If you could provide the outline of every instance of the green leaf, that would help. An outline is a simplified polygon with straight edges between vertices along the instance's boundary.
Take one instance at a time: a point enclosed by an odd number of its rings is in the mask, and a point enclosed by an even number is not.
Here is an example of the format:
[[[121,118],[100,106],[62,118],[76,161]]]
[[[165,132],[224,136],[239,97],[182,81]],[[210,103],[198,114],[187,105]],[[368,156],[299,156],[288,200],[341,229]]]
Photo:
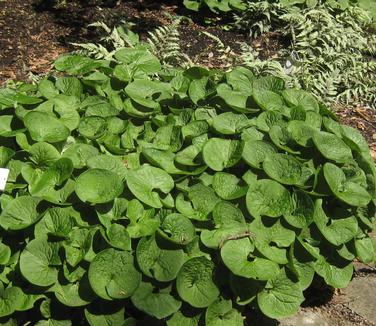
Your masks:
[[[247,237],[240,239],[235,239],[245,235],[235,235],[234,238],[225,242],[221,250],[221,256],[223,261],[227,268],[229,268],[231,272],[238,276],[260,280],[268,280],[278,273],[280,268],[277,263],[260,257],[254,256],[253,253],[255,249],[253,242]]]
[[[256,219],[250,224],[249,229],[254,236],[254,241],[256,249],[265,257],[279,264],[288,264],[287,249],[294,241],[295,239],[295,232],[291,230],[286,228],[282,225],[280,220],[271,221],[271,223],[266,219]]]
[[[239,224],[246,225],[244,216],[241,209],[235,205],[229,202],[225,201],[220,201],[215,206],[212,214],[213,220],[217,228],[218,227],[222,227],[231,226],[231,224]]]
[[[62,55],[55,61],[54,65],[57,70],[66,72],[73,75],[84,74],[89,72],[101,66],[102,64],[101,62],[92,59],[87,56],[79,55]]]
[[[93,157],[98,155],[99,151],[94,147],[90,145],[86,144],[76,143],[74,143],[70,145],[63,151],[62,157],[67,158],[69,158],[72,162],[75,169],[80,169],[86,166],[88,160]]]
[[[117,109],[108,102],[101,100],[103,101],[98,100],[98,101],[91,104],[86,108],[85,115],[87,117],[93,117],[91,116],[98,117],[107,118],[117,116],[119,113],[118,109]]]
[[[246,163],[255,168],[260,169],[262,168],[262,164],[268,155],[271,154],[276,153],[276,148],[267,142],[260,140],[253,140],[251,141],[246,141],[244,147],[242,157]]]
[[[141,80],[136,80],[129,84],[125,89],[125,93],[132,99],[138,103],[142,105],[148,106],[147,103],[156,99],[162,99],[169,96],[169,94],[171,91],[170,85],[160,82],[152,81],[144,79],[139,79]],[[149,99],[149,101],[145,101],[145,99]]]
[[[77,111],[79,106],[79,102],[77,98],[73,96],[61,95],[55,97],[52,101],[54,105],[54,110],[60,118],[59,120],[71,131],[75,130],[79,125],[80,121],[80,117]]]
[[[146,74],[150,75],[155,73],[159,71],[161,67],[159,60],[147,50],[142,48],[132,48],[125,48],[118,50],[115,54],[115,58],[121,62],[125,64],[131,64],[135,71],[133,75],[136,75],[138,70]]]
[[[82,201],[91,203],[96,204],[109,202],[120,196],[123,191],[123,184],[119,178],[115,173],[108,170],[100,169],[90,169],[79,175],[75,187],[75,191],[77,195]]]
[[[278,125],[275,125],[270,128],[269,133],[270,138],[275,145],[282,150],[292,154],[299,154],[299,151],[295,150],[297,149],[297,144],[291,133],[286,127]]]
[[[164,218],[162,223],[160,227],[160,235],[165,239],[177,244],[181,245],[185,245],[189,243],[194,239],[196,235],[195,228],[191,221],[186,217],[181,214],[173,213],[168,215]]]
[[[7,230],[20,230],[24,229],[38,221],[42,215],[37,211],[37,207],[40,202],[40,199],[35,197],[29,196],[21,196],[12,200],[1,213],[0,218],[0,223],[1,227]]]
[[[195,0],[183,0],[184,6],[188,9],[195,11],[198,11],[200,6],[200,2]]]
[[[88,168],[91,169],[103,169],[108,170],[116,174],[117,174],[120,179],[124,180],[126,179],[127,171],[125,164],[121,158],[122,157],[118,157],[110,155],[99,155],[97,156],[93,156],[89,158],[86,162]]]
[[[36,224],[34,230],[34,234],[36,238],[47,238],[48,235],[64,238],[68,238],[70,233],[75,225],[75,217],[76,213],[73,208],[69,207],[65,208],[57,207],[53,207],[48,209],[41,220]]]
[[[228,84],[231,85],[234,90],[241,91],[241,92],[250,94],[252,93],[253,81],[255,78],[252,72],[248,69],[244,67],[236,67],[231,71],[227,73],[226,74],[226,79]]]
[[[42,99],[33,96],[29,96],[19,92],[17,92],[8,88],[4,88],[0,93],[0,105],[4,106],[4,108],[9,108],[17,106],[17,104],[23,104],[30,105],[37,104],[43,101]]]
[[[173,314],[179,310],[181,306],[181,301],[175,299],[170,293],[169,288],[159,290],[159,292],[155,292],[154,287],[149,283],[142,282],[131,298],[132,303],[140,310],[151,316],[161,319],[165,318]]]
[[[272,180],[266,179],[262,179],[264,180],[259,180],[250,185],[247,193],[246,200],[247,207],[250,214],[256,218],[263,215],[271,217],[277,217],[288,214],[292,211],[293,207],[293,203],[289,192],[287,189],[277,182]]]
[[[66,306],[71,307],[79,307],[88,305],[88,304],[98,297],[93,293],[93,292],[89,284],[87,277],[85,277],[79,282],[75,283],[71,283],[64,285],[57,283],[53,287],[54,293],[58,301]]]
[[[310,111],[319,112],[319,106],[317,101],[315,97],[311,94],[303,90],[295,89],[287,89],[282,91],[282,95],[286,102],[291,106],[299,106],[303,107],[306,111]]]
[[[324,278],[325,282],[329,285],[335,288],[343,288],[347,286],[350,282],[353,274],[353,266],[351,262],[344,259],[338,256],[333,258],[329,257],[331,259],[326,259],[321,256],[314,264],[315,272],[319,275]]]
[[[370,263],[374,262],[375,256],[374,241],[372,238],[367,237],[365,238],[359,239],[355,239],[355,246],[356,254],[359,260],[364,263]]]
[[[212,214],[215,225],[215,229],[211,230],[202,230],[200,237],[202,242],[206,247],[215,249],[223,246],[226,241],[243,236],[249,234],[249,230],[244,218],[242,211],[237,207],[231,203],[224,201],[220,201],[215,206]]]
[[[266,132],[268,132],[272,126],[277,125],[281,126],[285,125],[282,114],[276,111],[265,111],[267,112],[263,112],[257,117],[256,121],[256,125],[259,130]]]
[[[346,217],[348,218],[329,219],[325,213],[322,207],[322,200],[317,198],[315,205],[315,209],[313,218],[315,223],[320,231],[327,240],[334,245],[338,246],[347,242],[354,238],[357,233],[358,229],[358,224],[355,216]]]
[[[22,275],[31,283],[38,286],[49,286],[53,284],[57,281],[58,274],[57,265],[62,264],[58,255],[59,244],[55,243],[49,243],[44,239],[35,239],[30,241],[20,255],[20,270]]]
[[[0,167],[4,168],[15,154],[15,150],[14,152],[12,149],[2,146],[0,146]]]
[[[38,326],[71,326],[72,324],[70,320],[61,320],[50,319],[46,320],[41,320],[35,325]]]
[[[53,98],[59,94],[59,92],[56,88],[53,82],[51,81],[46,78],[43,78],[38,85],[38,90],[44,98],[50,99]]]
[[[301,146],[306,147],[311,147],[313,144],[312,139],[314,132],[315,134],[315,129],[311,125],[306,122],[297,120],[293,120],[288,123],[287,128],[288,131],[294,141]]]
[[[293,206],[293,210],[289,213],[284,215],[285,220],[291,225],[297,228],[304,228],[309,227],[313,220],[314,210],[314,203],[309,195],[302,191],[295,191],[292,195]]]
[[[219,227],[218,229],[210,230],[202,230],[200,237],[201,241],[206,247],[214,249],[221,248],[227,240],[236,238],[241,237],[245,234],[249,234],[249,230],[245,222],[237,222],[233,221],[228,225]]]
[[[240,312],[233,308],[232,309],[232,304],[231,300],[227,300],[220,298],[207,308],[205,316],[205,321],[207,326],[240,326],[244,325],[244,321],[242,316]]]
[[[271,318],[282,318],[290,316],[294,314],[298,311],[300,304],[304,301],[304,297],[302,291],[298,282],[294,282],[288,277],[284,271],[281,271],[276,277],[268,281],[264,290],[257,295],[258,304],[262,312],[267,316]]]
[[[238,90],[232,89],[229,85],[225,84],[219,84],[216,90],[219,97],[224,100],[226,104],[236,111],[243,113],[256,112],[259,110],[250,107],[252,102],[251,99],[251,90],[252,86],[247,90]]]
[[[213,122],[213,127],[218,133],[226,135],[231,135],[240,133],[242,129],[246,128],[249,124],[249,121],[247,117],[243,114],[235,114],[231,112],[227,112],[214,117]]]
[[[189,123],[182,127],[182,132],[183,138],[191,138],[199,136],[208,132],[209,126],[209,125],[206,121],[202,120],[197,120]]]
[[[265,110],[276,111],[280,110],[284,105],[284,101],[280,95],[274,92],[267,90],[259,90],[254,88],[254,91],[253,96],[256,102],[261,108]]]
[[[44,167],[45,166],[50,166],[60,158],[60,154],[58,150],[52,145],[44,142],[39,142],[35,144],[34,144],[29,148],[29,152],[31,156],[30,160],[32,161],[38,166]]]
[[[6,245],[1,242],[0,243],[0,264],[3,265],[7,265],[10,259],[11,255],[11,251],[10,247]]]
[[[275,92],[279,92],[283,90],[285,88],[283,79],[277,77],[271,76],[265,76],[267,77],[262,77],[254,80],[253,83],[253,88],[261,91],[264,90],[269,90]]]
[[[72,163],[69,159],[63,158],[58,160],[54,163],[42,173],[39,174],[38,171],[34,171],[31,179],[29,182],[29,189],[30,193],[34,196],[40,197],[47,201],[57,204],[64,204],[69,196],[74,190],[74,181],[67,179],[71,176],[73,169]],[[25,170],[22,170],[23,176]]]
[[[289,264],[288,266],[293,273],[298,277],[301,288],[303,290],[307,289],[311,284],[313,280],[315,272],[314,269],[314,259],[304,248],[298,241],[295,241],[290,248],[289,255]]]
[[[240,180],[234,175],[228,173],[222,172],[217,172],[214,176],[213,180],[213,184],[212,186],[217,195],[223,199],[227,200],[231,200],[235,199],[240,198],[246,195],[249,186],[245,185],[239,184]]]
[[[206,143],[203,149],[203,158],[205,162],[209,167],[215,171],[221,171],[226,168],[234,166],[240,159],[242,154],[244,143],[238,140],[232,140],[216,138],[210,138]]]
[[[83,87],[79,79],[75,77],[58,77],[56,81],[55,85],[57,89],[61,92],[66,95],[78,97],[78,98],[82,95],[83,91]]]
[[[163,207],[161,196],[153,189],[157,189],[167,195],[174,187],[174,182],[170,175],[163,170],[148,165],[144,165],[136,170],[129,170],[127,178],[127,185],[130,190],[139,200],[152,207],[159,208]]]
[[[315,145],[322,155],[326,158],[330,160],[334,161],[338,163],[345,163],[353,159],[352,155],[351,150],[339,137],[333,134],[324,131],[320,131],[313,134],[313,141]]]
[[[220,200],[216,195],[213,189],[202,184],[198,183],[193,186],[189,189],[188,196],[191,202],[184,201],[184,196],[181,192],[176,199],[176,207],[179,212],[191,219],[202,221],[207,220],[209,215]]]
[[[119,308],[112,303],[111,309],[107,309],[106,310],[107,306],[100,305],[95,307],[91,307],[91,309],[85,309],[85,315],[86,319],[90,326],[110,326],[121,325],[128,326],[127,322],[126,322],[124,314],[125,313],[124,308]],[[129,324],[129,326],[134,326],[133,324]]]
[[[207,307],[216,300],[219,294],[219,290],[213,281],[213,277],[214,265],[211,261],[204,257],[196,257],[187,261],[181,268],[177,277],[176,284],[177,290],[180,297],[194,307],[201,308]]]
[[[10,115],[3,115],[1,116],[0,117],[0,137],[12,137],[24,131],[26,129],[18,129],[13,127],[14,123],[14,116]]]
[[[174,280],[184,262],[184,253],[181,249],[173,250],[175,249],[164,248],[156,241],[155,237],[144,237],[139,241],[136,252],[137,261],[142,272],[147,276],[162,282],[166,282]]]
[[[265,282],[256,281],[256,280],[248,278],[244,278],[231,274],[230,277],[230,283],[231,291],[233,292],[235,301],[238,305],[242,306],[247,305],[252,302],[256,300],[258,293],[263,289]]]
[[[340,128],[341,134],[345,143],[353,150],[360,152],[363,152],[368,153],[369,151],[369,147],[367,142],[364,138],[360,131],[350,126],[345,125],[341,125]]]
[[[188,166],[198,166],[203,163],[201,159],[200,160],[199,155],[201,151],[199,147],[195,145],[191,145],[180,151],[174,156],[174,159],[177,164]],[[203,167],[206,168],[206,166]]]
[[[106,230],[106,234],[105,238],[107,238],[109,243],[109,244],[115,248],[123,250],[131,250],[131,239],[125,227],[119,224],[114,223]]]
[[[303,116],[301,120],[304,120],[305,123],[310,126],[313,130],[317,130],[321,129],[322,122],[323,118],[319,113],[312,111],[301,111],[304,112],[305,119],[303,119]]]
[[[196,79],[192,80],[189,86],[188,93],[190,97],[190,98],[194,104],[198,104],[199,100],[204,100],[210,93],[214,93],[215,90],[209,77],[204,77],[200,79]]]
[[[96,255],[90,265],[88,275],[91,287],[98,296],[106,300],[121,299],[127,298],[131,296],[139,286],[141,279],[141,274],[135,269],[133,256],[128,251],[118,251],[114,249],[105,249]]]
[[[355,206],[365,206],[371,201],[371,196],[365,188],[361,185],[355,182],[346,180],[346,176],[342,169],[331,163],[325,163],[324,168],[324,173],[325,179],[334,195],[339,199],[350,205]]]
[[[85,137],[91,140],[93,140],[103,136],[106,131],[106,122],[105,118],[98,116],[88,116],[80,120],[80,123],[78,129],[79,133]]]
[[[279,111],[284,104],[282,97],[278,94],[284,87],[284,81],[279,78],[271,76],[263,77],[254,80],[253,85],[253,96],[256,102],[262,109],[267,110],[272,110]]]
[[[301,186],[305,185],[309,178],[312,176],[313,172],[311,169],[301,163],[293,156],[288,154],[283,154],[276,153],[272,154],[268,154],[265,159],[263,163],[263,168],[267,175],[273,179],[283,184]]]
[[[24,123],[29,132],[32,139],[36,141],[43,141],[51,143],[55,143],[63,141],[67,139],[70,134],[69,129],[60,121],[56,118],[46,113],[35,111],[33,111],[26,114],[24,118]]]
[[[112,222],[121,219],[124,215],[128,205],[128,201],[124,198],[115,198],[114,201],[104,204],[96,205],[95,209],[98,217],[101,223],[107,228],[109,228]],[[143,211],[143,206],[142,209]]]
[[[13,313],[21,308],[25,299],[25,295],[19,287],[12,286],[5,289],[4,290],[1,286],[0,293],[0,317],[8,316],[13,314]]]
[[[198,326],[199,320],[201,316],[202,315],[190,315],[186,316],[182,311],[177,311],[170,319],[166,321],[167,326],[179,326],[183,325],[188,326]]]
[[[174,163],[175,155],[175,154],[169,151],[165,151],[152,148],[146,148],[142,150],[143,157],[144,156],[148,161],[148,162],[161,168],[170,174],[185,174],[185,172],[177,168]]]

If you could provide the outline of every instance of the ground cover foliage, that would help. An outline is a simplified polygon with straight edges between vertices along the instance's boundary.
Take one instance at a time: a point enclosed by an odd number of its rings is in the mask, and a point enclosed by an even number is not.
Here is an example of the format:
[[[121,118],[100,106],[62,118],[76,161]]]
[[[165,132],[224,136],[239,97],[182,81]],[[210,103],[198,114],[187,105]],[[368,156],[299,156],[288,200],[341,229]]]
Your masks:
[[[352,261],[356,258],[366,263],[373,263],[375,259],[372,241],[368,234],[373,227],[376,198],[376,170],[365,141],[356,129],[339,124],[331,112],[311,94],[295,89],[286,89],[283,80],[272,76],[257,78],[247,68],[239,67],[227,73],[196,67],[187,69],[167,68],[142,44],[117,50],[109,59],[94,59],[78,54],[61,56],[55,63],[56,74],[33,85],[20,83],[0,91],[0,166],[10,170],[7,187],[0,197],[1,267],[0,315],[4,324],[16,325],[36,321],[38,325],[103,324],[126,325],[142,324],[193,325],[242,325],[247,311],[252,307],[272,318],[280,318],[295,314],[304,299],[303,291],[309,287],[315,274],[331,286],[342,289],[350,282],[353,272]]]

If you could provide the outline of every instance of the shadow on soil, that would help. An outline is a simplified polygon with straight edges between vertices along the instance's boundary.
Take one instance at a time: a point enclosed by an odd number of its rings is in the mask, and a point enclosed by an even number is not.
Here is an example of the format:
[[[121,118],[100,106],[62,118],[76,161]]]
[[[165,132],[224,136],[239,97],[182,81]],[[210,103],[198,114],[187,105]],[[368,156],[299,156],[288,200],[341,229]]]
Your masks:
[[[335,293],[333,288],[325,284],[324,280],[317,276],[316,275],[310,287],[304,291],[304,295],[306,299],[302,304],[301,307],[305,308],[310,307],[319,307],[324,305],[331,301]],[[246,313],[246,326],[276,326],[280,324],[279,320],[269,318],[263,315],[260,311],[253,308],[250,308]]]

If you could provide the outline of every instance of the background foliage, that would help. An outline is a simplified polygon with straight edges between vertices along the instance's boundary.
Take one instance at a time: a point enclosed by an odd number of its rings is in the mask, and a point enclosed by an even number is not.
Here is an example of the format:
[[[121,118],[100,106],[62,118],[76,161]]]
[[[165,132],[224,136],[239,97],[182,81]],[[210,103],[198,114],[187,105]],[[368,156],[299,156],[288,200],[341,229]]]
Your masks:
[[[283,79],[288,85],[309,91],[327,104],[333,103],[358,104],[373,108],[376,104],[375,64],[376,40],[374,25],[376,2],[372,1],[366,3],[361,1],[287,1],[256,0],[239,2],[223,1],[184,1],[187,7],[196,11],[204,6],[208,6],[217,13],[222,14],[229,11],[233,18],[225,27],[249,34],[249,41],[242,43],[240,55],[235,55],[233,49],[225,47],[222,41],[214,35],[205,33],[217,43],[217,51],[222,53],[223,66],[228,67],[235,64],[247,66],[257,76],[272,74]],[[193,58],[189,58],[181,49],[181,42],[179,30],[182,17],[172,19],[171,24],[159,28],[153,32],[149,32],[148,43],[152,52],[165,63],[187,67],[192,65]],[[260,49],[251,42],[259,37],[274,38],[279,37],[279,50],[271,57],[260,57]],[[104,30],[107,34],[104,45],[112,50],[125,44],[121,39],[122,33],[118,34],[123,27],[132,28],[126,22],[124,26],[118,26],[112,32],[107,26]],[[81,44],[92,55],[106,57],[105,48],[101,45]]]

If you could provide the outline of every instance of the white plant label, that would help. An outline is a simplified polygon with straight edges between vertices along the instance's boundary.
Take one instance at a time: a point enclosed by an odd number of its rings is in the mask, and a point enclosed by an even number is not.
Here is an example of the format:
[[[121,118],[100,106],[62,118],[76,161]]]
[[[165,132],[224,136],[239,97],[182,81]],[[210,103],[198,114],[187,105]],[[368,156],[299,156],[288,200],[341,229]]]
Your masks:
[[[4,191],[8,177],[10,170],[5,168],[0,168],[0,191]]]

